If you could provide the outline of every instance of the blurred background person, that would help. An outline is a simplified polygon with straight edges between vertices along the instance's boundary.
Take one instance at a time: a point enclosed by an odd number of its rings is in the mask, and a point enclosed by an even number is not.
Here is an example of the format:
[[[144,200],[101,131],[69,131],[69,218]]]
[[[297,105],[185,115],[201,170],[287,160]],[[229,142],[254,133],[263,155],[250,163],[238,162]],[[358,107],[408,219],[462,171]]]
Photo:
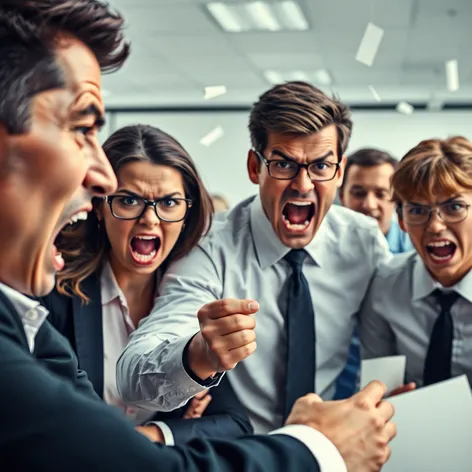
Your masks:
[[[213,194],[211,197],[213,205],[214,211],[216,213],[223,212],[229,210],[230,207],[227,199],[223,196],[219,194]]]

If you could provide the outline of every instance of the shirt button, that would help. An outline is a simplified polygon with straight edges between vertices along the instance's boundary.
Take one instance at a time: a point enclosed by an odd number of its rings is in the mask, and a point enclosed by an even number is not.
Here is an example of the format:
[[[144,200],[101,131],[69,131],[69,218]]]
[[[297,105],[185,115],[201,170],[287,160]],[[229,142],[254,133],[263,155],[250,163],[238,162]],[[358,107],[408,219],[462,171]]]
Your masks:
[[[25,317],[27,320],[32,322],[37,321],[38,317],[38,314],[36,310],[32,309],[30,310],[29,310],[25,313]]]

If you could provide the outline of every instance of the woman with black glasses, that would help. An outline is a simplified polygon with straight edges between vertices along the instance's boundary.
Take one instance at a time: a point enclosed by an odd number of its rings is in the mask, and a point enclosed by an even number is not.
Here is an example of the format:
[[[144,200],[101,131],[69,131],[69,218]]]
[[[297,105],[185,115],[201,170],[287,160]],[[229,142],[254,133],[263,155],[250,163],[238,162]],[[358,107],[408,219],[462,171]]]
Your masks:
[[[59,275],[55,291],[41,302],[50,310],[49,320],[71,343],[78,357],[79,367],[87,372],[97,394],[106,402],[117,407],[134,422],[143,434],[168,445],[185,442],[195,436],[234,437],[253,432],[248,420],[226,379],[209,394],[205,393],[193,399],[190,405],[170,413],[158,413],[123,403],[117,390],[115,372],[116,363],[131,334],[137,327],[141,319],[148,315],[159,292],[159,282],[168,265],[188,254],[211,225],[212,203],[190,156],[176,140],[159,129],[144,125],[133,125],[118,130],[104,143],[104,151],[117,177],[118,187],[114,194],[94,202],[94,211],[83,215],[86,221],[81,221],[81,215],[62,233],[57,246],[65,261],[65,268]],[[156,422],[152,426],[141,426],[151,420]]]

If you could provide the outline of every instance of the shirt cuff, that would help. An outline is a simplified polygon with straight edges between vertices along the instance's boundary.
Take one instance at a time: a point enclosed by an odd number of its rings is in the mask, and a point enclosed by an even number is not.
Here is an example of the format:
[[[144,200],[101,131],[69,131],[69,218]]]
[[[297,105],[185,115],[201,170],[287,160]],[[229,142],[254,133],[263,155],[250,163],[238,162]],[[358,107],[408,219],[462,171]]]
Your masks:
[[[186,373],[194,382],[203,387],[207,388],[212,387],[218,385],[224,373],[217,373],[212,377],[205,379],[201,379],[195,375],[195,374],[191,369],[189,363],[188,356],[188,352],[189,346],[191,342],[195,335],[193,335],[187,342],[183,351],[182,358],[182,364],[184,369]]]
[[[164,444],[167,446],[174,446],[175,444],[174,437],[172,431],[166,423],[160,421],[154,422],[150,421],[152,422],[147,422],[146,425],[154,425],[158,427],[161,431],[164,439]]]
[[[320,432],[308,426],[302,425],[287,425],[268,434],[284,434],[292,437],[302,442],[311,452],[317,461],[321,472],[347,472],[347,467],[340,453],[332,442]]]

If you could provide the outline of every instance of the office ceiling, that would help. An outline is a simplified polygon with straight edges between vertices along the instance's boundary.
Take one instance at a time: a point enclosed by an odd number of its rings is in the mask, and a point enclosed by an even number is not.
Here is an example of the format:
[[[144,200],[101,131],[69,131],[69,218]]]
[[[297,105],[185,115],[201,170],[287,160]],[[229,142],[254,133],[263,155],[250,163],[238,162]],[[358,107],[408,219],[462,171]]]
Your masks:
[[[265,75],[269,69],[281,72],[328,70],[333,84],[320,87],[327,91],[333,91],[344,101],[353,105],[390,105],[403,101],[435,107],[447,103],[472,103],[472,0],[297,0],[309,23],[307,31],[279,31],[226,33],[205,9],[206,0],[111,0],[112,5],[123,13],[127,21],[127,37],[132,41],[132,54],[126,66],[120,72],[104,77],[105,99],[109,108],[170,107],[245,107],[254,102],[258,95],[271,86]],[[356,61],[356,53],[369,21],[385,31],[372,67]],[[452,93],[446,86],[445,61],[458,60],[460,88]],[[204,87],[225,85],[228,93],[210,100],[204,100]],[[225,0],[229,4],[245,3],[238,0]],[[373,86],[378,95],[377,99],[369,86]]]

